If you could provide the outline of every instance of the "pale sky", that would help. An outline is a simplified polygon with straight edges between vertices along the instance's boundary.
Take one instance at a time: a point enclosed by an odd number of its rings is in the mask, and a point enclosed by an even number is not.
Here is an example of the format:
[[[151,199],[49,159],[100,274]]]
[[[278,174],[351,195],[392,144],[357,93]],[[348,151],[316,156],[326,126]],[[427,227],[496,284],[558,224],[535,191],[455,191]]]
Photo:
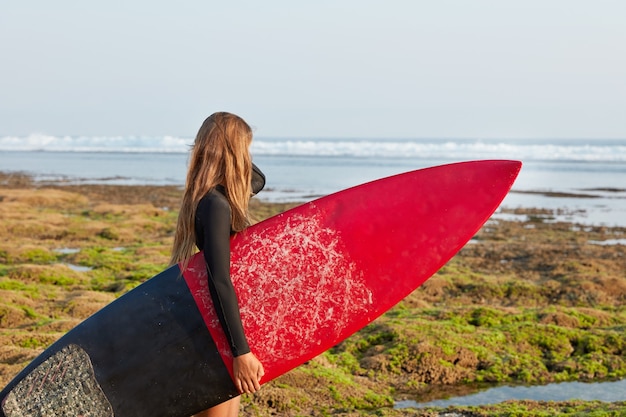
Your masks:
[[[0,0],[0,136],[40,133],[55,135],[165,135],[194,136],[203,119],[214,111],[226,110],[242,115],[264,137],[439,138],[626,138],[626,1],[620,0],[378,0],[252,1],[164,0]]]

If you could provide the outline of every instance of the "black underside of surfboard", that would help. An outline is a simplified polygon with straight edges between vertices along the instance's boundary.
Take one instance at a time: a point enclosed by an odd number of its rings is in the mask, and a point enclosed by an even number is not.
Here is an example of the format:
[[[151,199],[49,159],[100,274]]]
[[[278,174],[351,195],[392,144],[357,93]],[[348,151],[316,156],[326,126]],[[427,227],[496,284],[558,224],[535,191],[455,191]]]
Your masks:
[[[80,324],[45,351],[17,376],[0,394],[3,417],[27,416],[133,416],[168,417],[189,415],[220,403],[238,394],[236,389],[177,266],[173,266],[121,297]]]

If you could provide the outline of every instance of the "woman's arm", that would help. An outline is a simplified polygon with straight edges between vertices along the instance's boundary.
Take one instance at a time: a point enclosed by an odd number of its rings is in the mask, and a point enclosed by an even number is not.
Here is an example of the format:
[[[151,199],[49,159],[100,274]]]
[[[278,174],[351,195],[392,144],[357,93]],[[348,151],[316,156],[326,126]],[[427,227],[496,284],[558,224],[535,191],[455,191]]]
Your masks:
[[[209,286],[216,311],[229,343],[234,357],[233,364],[233,374],[236,387],[241,393],[252,393],[260,389],[260,381],[264,373],[263,365],[251,352],[242,326],[237,297],[230,276],[230,207],[224,196],[217,191],[213,191],[202,199],[198,207],[196,217],[196,234],[198,241],[198,247],[204,249],[204,256],[209,274]]]
[[[199,242],[199,246],[203,251],[209,274],[209,287],[217,314],[231,348],[234,357],[249,353],[250,349],[242,326],[237,297],[230,276],[230,207],[225,197],[215,189],[200,201],[196,214],[196,232]]]

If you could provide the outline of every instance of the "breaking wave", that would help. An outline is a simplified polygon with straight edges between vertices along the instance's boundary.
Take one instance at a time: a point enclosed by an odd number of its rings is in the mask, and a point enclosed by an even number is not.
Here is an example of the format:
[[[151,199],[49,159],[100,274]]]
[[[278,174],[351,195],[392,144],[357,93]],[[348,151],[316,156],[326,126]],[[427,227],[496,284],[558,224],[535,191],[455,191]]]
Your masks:
[[[510,158],[525,160],[612,162],[626,162],[626,140],[562,140],[545,140],[449,139],[297,139],[255,138],[252,145],[252,155],[278,156],[363,157],[438,159],[493,159]],[[34,134],[25,137],[9,136],[0,137],[0,151],[92,152],[131,153],[187,153],[194,139],[173,136],[54,136]]]

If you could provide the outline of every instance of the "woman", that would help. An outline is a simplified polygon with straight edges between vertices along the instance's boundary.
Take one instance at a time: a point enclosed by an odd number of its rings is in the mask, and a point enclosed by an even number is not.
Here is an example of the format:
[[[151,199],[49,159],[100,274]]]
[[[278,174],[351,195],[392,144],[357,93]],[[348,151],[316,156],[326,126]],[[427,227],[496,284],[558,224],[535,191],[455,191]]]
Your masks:
[[[171,264],[182,262],[184,267],[197,248],[204,251],[204,256],[209,274],[209,288],[219,318],[233,353],[233,371],[235,384],[240,393],[255,393],[260,387],[259,382],[264,373],[262,364],[251,352],[242,326],[237,298],[230,277],[230,235],[242,230],[250,224],[248,209],[248,203],[251,196],[264,186],[264,175],[252,164],[249,149],[252,139],[252,130],[244,120],[234,114],[219,112],[208,117],[200,128],[191,151],[186,183],[175,235]],[[237,417],[241,398],[238,396],[226,402],[199,413],[197,417],[219,416],[224,417]]]

